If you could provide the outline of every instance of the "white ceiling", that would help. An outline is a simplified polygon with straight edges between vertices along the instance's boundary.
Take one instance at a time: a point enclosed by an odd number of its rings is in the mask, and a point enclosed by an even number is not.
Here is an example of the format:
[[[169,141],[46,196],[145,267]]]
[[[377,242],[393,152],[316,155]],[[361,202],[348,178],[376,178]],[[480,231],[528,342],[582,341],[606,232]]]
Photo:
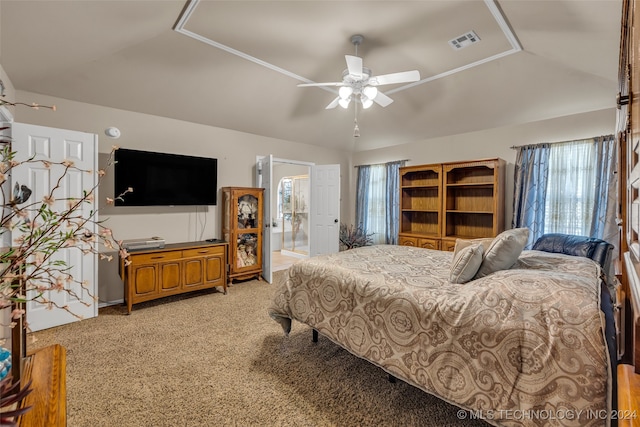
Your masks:
[[[619,34],[622,5],[620,0],[493,0],[363,1],[203,1],[141,0],[28,1],[0,0],[0,60],[15,88],[73,100],[178,119],[292,141],[357,151],[425,140],[431,138],[517,124],[614,107],[617,90]],[[335,88],[297,87],[302,82],[340,81],[345,65],[344,54],[356,54],[350,39],[354,33],[365,36],[358,54],[375,75],[418,69],[422,79],[418,84],[381,86],[381,90],[396,101],[384,108],[374,104],[369,110],[357,109],[361,138],[353,138],[354,106],[324,110],[336,96]],[[447,41],[474,30],[482,41],[456,52]]]

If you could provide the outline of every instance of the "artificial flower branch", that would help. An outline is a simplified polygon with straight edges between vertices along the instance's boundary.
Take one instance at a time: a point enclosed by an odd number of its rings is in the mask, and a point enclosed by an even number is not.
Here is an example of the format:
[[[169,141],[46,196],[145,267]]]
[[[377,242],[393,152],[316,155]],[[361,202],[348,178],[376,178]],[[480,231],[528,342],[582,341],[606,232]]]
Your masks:
[[[10,102],[0,97],[0,106],[25,106],[37,110],[41,108],[51,109],[52,111],[56,111],[56,105],[49,106],[36,103],[31,103],[31,104],[19,102]]]
[[[76,248],[84,254],[99,254],[101,259],[111,260],[112,256],[101,254],[96,247],[99,243],[108,249],[118,249],[126,264],[128,254],[119,241],[113,239],[112,231],[97,219],[98,210],[92,210],[87,214],[83,214],[84,205],[93,201],[94,194],[107,172],[103,169],[96,171],[78,169],[71,161],[51,162],[31,158],[18,163],[15,159],[9,143],[0,151],[0,183],[4,182],[12,169],[28,163],[40,162],[47,170],[56,167],[61,168],[60,174],[50,192],[39,201],[27,202],[31,195],[29,188],[16,182],[11,195],[5,194],[5,188],[0,187],[0,196],[9,202],[4,204],[0,224],[0,236],[6,232],[17,230],[19,234],[11,247],[1,250],[0,261],[4,263],[4,269],[0,275],[0,308],[19,302],[34,301],[44,304],[49,308],[61,308],[80,318],[65,305],[61,305],[45,296],[49,291],[64,292],[86,306],[92,304],[80,298],[79,291],[88,293],[94,301],[96,296],[90,294],[88,284],[74,279],[69,265],[62,261],[53,259],[59,249]],[[83,192],[81,197],[56,199],[55,195],[70,170],[97,174],[97,180],[93,187]],[[107,167],[113,165],[115,151],[119,147],[113,146],[107,162]],[[12,312],[12,319],[17,320],[25,313],[19,309]],[[129,188],[115,198],[120,200],[133,189]],[[55,208],[60,205],[66,202],[66,208]],[[115,199],[107,197],[107,205]],[[100,230],[96,232],[91,230],[94,226]],[[70,284],[76,284],[76,292]]]

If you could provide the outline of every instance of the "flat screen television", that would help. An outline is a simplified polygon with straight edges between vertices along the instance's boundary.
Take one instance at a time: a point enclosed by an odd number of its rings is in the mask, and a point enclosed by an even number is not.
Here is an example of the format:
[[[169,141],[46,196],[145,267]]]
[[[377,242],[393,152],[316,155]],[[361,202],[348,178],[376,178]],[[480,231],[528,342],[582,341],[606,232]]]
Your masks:
[[[156,206],[199,205],[216,205],[217,200],[217,159],[119,148],[115,152],[114,174],[115,178],[115,195],[119,195],[129,187],[133,188],[133,192],[125,194],[123,200],[115,200],[115,206]]]

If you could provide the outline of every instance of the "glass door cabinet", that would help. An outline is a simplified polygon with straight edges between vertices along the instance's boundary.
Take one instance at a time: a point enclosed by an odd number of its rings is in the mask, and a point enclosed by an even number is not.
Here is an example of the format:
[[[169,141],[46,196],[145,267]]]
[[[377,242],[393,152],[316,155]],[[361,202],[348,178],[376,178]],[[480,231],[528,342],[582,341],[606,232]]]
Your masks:
[[[261,279],[262,269],[262,243],[263,195],[264,189],[260,188],[236,187],[223,187],[222,192],[222,205],[223,209],[222,228],[223,239],[229,243],[229,282],[233,283],[233,279],[242,280],[254,277]]]

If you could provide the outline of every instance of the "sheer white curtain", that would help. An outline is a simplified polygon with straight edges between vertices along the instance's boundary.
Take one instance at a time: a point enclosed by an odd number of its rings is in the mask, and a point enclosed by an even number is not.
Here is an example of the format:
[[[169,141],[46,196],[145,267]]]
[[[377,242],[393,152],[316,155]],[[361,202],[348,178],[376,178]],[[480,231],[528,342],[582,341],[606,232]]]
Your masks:
[[[550,153],[545,212],[545,233],[561,233],[586,236],[591,235],[591,227],[596,196],[596,169],[598,160],[596,156],[596,148],[592,140],[582,140],[564,143],[552,144]]]
[[[369,233],[376,233],[372,236],[373,244],[384,244],[386,233],[386,200],[387,196],[386,185],[387,174],[385,165],[370,165],[369,192],[369,198],[367,206],[367,214],[368,218],[366,231]]]
[[[405,160],[382,164],[357,166],[358,170],[356,205],[356,224],[368,234],[372,234],[372,244],[397,244],[399,220],[399,168],[405,165]]]

